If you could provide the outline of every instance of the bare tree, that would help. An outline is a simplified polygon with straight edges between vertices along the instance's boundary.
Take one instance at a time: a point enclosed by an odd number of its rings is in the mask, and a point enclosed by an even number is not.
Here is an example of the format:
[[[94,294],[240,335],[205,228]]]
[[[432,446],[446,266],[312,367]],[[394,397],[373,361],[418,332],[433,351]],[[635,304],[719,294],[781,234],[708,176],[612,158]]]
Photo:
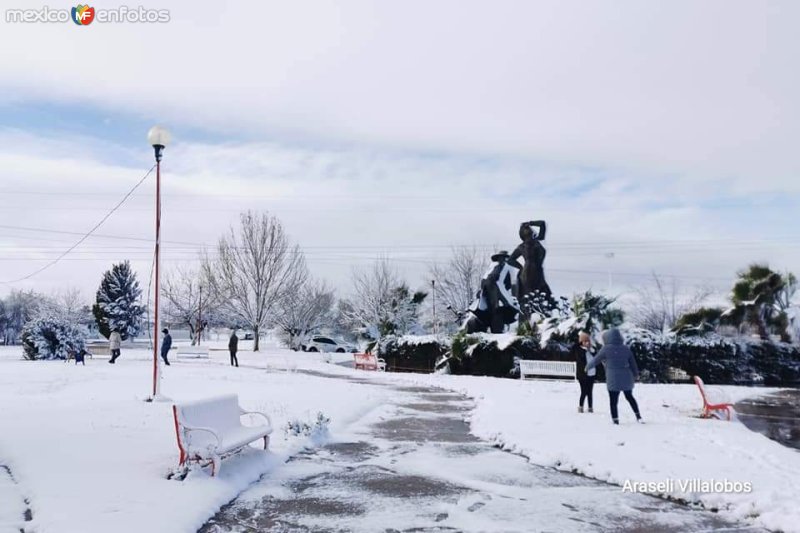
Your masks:
[[[254,333],[254,351],[259,351],[259,333],[275,319],[273,315],[288,295],[296,293],[309,277],[304,257],[297,246],[292,247],[279,220],[272,216],[249,211],[241,214],[238,231],[232,227],[228,235],[221,237],[217,245],[215,257],[206,256],[203,263],[204,276],[221,299],[221,306],[228,316],[239,325],[252,328]]]
[[[220,298],[212,283],[205,279],[203,270],[195,270],[184,267],[176,267],[166,275],[162,283],[161,292],[166,301],[165,313],[169,321],[187,325],[189,327],[192,339],[192,345],[199,343],[200,338],[208,323],[212,324],[216,321],[220,303]]]
[[[13,290],[4,300],[4,316],[3,321],[4,331],[0,332],[6,345],[12,344],[16,344],[17,341],[24,325],[35,316],[44,297],[32,291]]]
[[[449,309],[452,314],[453,323],[460,323],[464,313],[475,298],[480,286],[481,277],[486,266],[486,262],[476,247],[453,247],[452,256],[446,264],[435,264],[430,267],[429,274],[435,282],[436,298],[437,302],[441,302],[441,309]]]
[[[629,316],[634,325],[655,332],[666,332],[674,327],[680,317],[689,312],[695,311],[714,293],[710,288],[702,286],[696,287],[689,294],[684,295],[678,282],[673,278],[668,282],[653,272],[651,284],[634,289],[637,299],[629,311]]]
[[[39,312],[51,312],[68,323],[86,325],[91,318],[91,313],[90,308],[87,315],[87,304],[83,302],[80,289],[76,288],[67,288],[58,292],[54,295],[43,300],[39,308]]]
[[[287,296],[280,306],[280,311],[277,315],[275,321],[287,340],[290,348],[296,351],[307,337],[321,328],[332,324],[334,320],[334,295],[333,290],[326,286],[324,282],[308,282],[295,294]]]
[[[412,293],[386,257],[376,261],[371,268],[353,271],[352,279],[353,285],[353,297],[342,303],[340,308],[348,324],[373,339],[378,339],[385,334],[396,333],[403,334],[412,330],[418,323],[419,306],[428,294],[420,291]]]

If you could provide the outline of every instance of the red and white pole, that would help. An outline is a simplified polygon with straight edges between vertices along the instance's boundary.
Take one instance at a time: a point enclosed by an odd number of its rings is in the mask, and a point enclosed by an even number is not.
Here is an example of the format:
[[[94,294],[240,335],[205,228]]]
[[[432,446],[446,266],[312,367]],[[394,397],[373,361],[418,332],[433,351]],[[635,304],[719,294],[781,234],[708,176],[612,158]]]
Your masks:
[[[169,132],[160,126],[155,126],[148,131],[148,141],[154,149],[156,164],[156,178],[155,255],[154,267],[155,283],[153,339],[153,376],[152,401],[160,398],[160,386],[161,370],[159,358],[159,337],[160,329],[159,313],[160,279],[160,226],[161,208],[160,185],[160,163],[164,149],[170,139]]]
[[[154,271],[155,275],[154,316],[153,355],[153,399],[160,395],[160,373],[159,356],[158,352],[159,348],[159,335],[160,331],[159,314],[160,274],[160,220],[161,212],[160,189],[160,164],[161,154],[158,148],[156,148],[157,153],[156,174],[156,216],[155,259]]]

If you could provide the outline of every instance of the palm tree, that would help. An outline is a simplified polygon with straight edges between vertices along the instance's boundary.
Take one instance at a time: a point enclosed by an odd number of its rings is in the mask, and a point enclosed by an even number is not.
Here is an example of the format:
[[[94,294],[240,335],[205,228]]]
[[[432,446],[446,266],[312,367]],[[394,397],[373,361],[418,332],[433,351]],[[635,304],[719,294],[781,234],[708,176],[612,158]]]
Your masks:
[[[765,340],[769,340],[769,328],[773,327],[779,331],[782,341],[789,342],[790,338],[787,330],[788,322],[786,310],[790,305],[790,301],[797,285],[797,281],[794,275],[789,273],[783,275],[770,269],[767,265],[759,264],[751,264],[746,271],[738,272],[738,279],[732,290],[732,301],[734,305],[733,315],[740,317],[741,322],[746,322],[756,328],[760,337]]]

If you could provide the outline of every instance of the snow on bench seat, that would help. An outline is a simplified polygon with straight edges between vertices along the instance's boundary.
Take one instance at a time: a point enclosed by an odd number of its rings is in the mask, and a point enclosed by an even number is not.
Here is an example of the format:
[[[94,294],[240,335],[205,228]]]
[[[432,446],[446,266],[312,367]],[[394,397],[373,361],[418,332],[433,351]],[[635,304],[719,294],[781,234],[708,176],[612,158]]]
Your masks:
[[[354,368],[357,369],[377,371],[385,371],[386,365],[385,361],[381,358],[379,358],[373,354],[365,353],[354,353]]]
[[[575,378],[576,372],[576,362],[554,361],[528,360],[519,360],[520,372],[520,378],[524,379],[535,376],[560,377]]]
[[[177,349],[177,356],[180,358],[209,358],[209,351],[208,347],[204,346],[179,346]]]
[[[272,423],[270,417],[264,413],[244,411],[238,404],[238,396],[233,394],[173,405],[173,413],[180,456],[179,463],[182,467],[189,461],[205,462],[212,465],[212,476],[219,472],[221,458],[242,449],[250,443],[263,438],[265,451],[268,447],[269,436],[272,432]],[[266,425],[246,426],[241,423],[242,415],[257,415],[263,417]]]

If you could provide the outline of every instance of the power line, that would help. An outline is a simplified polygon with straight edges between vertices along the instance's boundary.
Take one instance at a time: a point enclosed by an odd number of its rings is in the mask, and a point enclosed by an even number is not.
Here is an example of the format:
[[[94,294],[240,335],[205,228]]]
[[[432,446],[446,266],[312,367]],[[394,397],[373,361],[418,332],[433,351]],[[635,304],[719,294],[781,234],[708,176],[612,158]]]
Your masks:
[[[90,230],[85,234],[73,245],[57,258],[42,267],[27,275],[18,279],[9,281],[0,281],[3,284],[10,284],[24,281],[31,278],[56,264],[87,239],[115,212],[116,212],[131,195],[146,179],[152,172],[156,165],[154,164],[127,194]]]

